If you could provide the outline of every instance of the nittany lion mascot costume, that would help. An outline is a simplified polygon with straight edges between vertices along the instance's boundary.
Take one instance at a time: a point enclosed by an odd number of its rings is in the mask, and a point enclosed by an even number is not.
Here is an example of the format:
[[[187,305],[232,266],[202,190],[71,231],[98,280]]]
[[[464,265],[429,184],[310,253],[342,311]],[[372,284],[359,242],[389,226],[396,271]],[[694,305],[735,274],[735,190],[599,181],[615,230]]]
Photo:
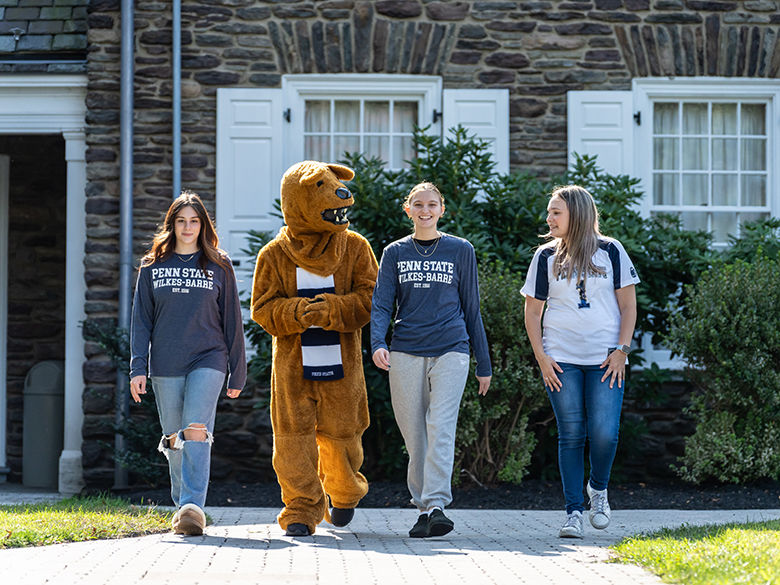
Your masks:
[[[273,365],[271,383],[271,412],[274,440],[273,464],[281,489],[284,506],[277,520],[288,536],[310,536],[324,518],[336,526],[345,526],[353,517],[355,508],[368,489],[367,479],[359,472],[363,459],[361,436],[370,423],[361,354],[361,328],[370,321],[371,298],[378,270],[376,258],[366,238],[348,229],[347,211],[355,200],[342,182],[353,179],[354,171],[344,166],[307,160],[288,168],[281,181],[281,206],[286,225],[257,255],[251,303],[252,318],[273,336]]]

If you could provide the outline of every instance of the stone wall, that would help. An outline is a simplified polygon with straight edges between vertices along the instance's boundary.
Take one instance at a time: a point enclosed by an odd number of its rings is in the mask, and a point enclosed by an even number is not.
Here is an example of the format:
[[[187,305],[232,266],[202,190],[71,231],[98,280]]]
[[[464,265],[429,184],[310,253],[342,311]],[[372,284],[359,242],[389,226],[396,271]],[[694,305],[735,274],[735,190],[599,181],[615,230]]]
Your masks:
[[[215,427],[211,477],[215,480],[230,478],[239,482],[273,482],[275,478],[271,463],[273,444],[270,415],[267,408],[268,390],[261,388],[247,388],[240,398],[231,401],[223,397],[220,402]]]
[[[88,0],[0,0],[0,72],[25,73],[79,73],[85,70],[87,42],[87,28],[86,17]]]
[[[509,88],[510,97],[510,151],[512,168],[542,175],[564,170],[567,156],[566,91],[573,90],[628,90],[635,76],[733,76],[778,78],[780,50],[777,46],[780,14],[777,1],[613,0],[563,1],[473,1],[385,0],[275,1],[235,0],[217,3],[193,0],[182,5],[182,131],[182,184],[199,192],[214,211],[216,92],[218,87],[279,87],[284,73],[412,73],[440,75],[445,88]],[[88,15],[88,167],[86,277],[88,289],[86,311],[90,319],[112,319],[116,317],[117,273],[120,18],[118,0],[92,0]],[[171,198],[171,15],[169,2],[142,0],[135,2],[135,117],[134,188],[135,256],[142,253]],[[110,476],[110,463],[98,440],[110,440],[112,366],[99,349],[90,344],[85,369],[86,385],[104,399],[99,408],[88,407],[85,422],[85,464],[98,479]],[[239,465],[266,464],[267,437],[254,446],[237,419],[231,427],[237,435],[227,438],[246,452]]]
[[[10,481],[21,481],[24,409],[23,390],[25,377],[32,366],[43,360],[64,360],[65,293],[65,175],[65,142],[61,136],[7,136],[0,136],[0,153],[11,156],[10,173],[8,252],[8,327],[7,350],[7,456]]]
[[[689,397],[691,390],[690,384],[679,380],[666,383],[652,399],[639,399],[630,392],[624,400],[622,419],[620,454],[616,459],[616,464],[624,478],[639,481],[651,478],[666,478],[675,475],[671,468],[677,465],[677,458],[683,455],[685,446],[685,437],[690,436],[695,430],[695,420],[683,412],[690,403]]]

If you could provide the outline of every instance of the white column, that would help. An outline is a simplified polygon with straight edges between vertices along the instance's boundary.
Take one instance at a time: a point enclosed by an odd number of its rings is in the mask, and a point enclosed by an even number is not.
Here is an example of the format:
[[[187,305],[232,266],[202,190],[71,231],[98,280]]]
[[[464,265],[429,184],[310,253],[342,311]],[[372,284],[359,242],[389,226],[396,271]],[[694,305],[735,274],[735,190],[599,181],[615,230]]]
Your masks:
[[[10,157],[0,154],[0,483],[5,482],[8,471],[6,467],[6,447],[7,387],[7,370],[6,366],[7,354],[7,319],[8,297],[7,293],[8,283],[7,273],[8,269],[8,225],[9,203],[9,179]]]
[[[63,450],[59,462],[59,492],[66,495],[72,495],[80,492],[84,485],[82,467],[82,436],[83,414],[82,398],[84,387],[82,366],[84,361],[84,345],[81,324],[86,317],[84,307],[86,292],[84,261],[86,234],[85,190],[86,186],[85,135],[82,131],[64,131],[63,135],[66,141],[67,183],[66,239],[65,361],[64,432]]]

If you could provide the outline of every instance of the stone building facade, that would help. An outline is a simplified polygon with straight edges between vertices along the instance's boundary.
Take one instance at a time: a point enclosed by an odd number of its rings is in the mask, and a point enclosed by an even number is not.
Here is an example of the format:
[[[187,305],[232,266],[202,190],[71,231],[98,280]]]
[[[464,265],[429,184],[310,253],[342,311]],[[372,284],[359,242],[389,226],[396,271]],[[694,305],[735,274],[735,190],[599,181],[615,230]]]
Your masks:
[[[636,78],[664,80],[686,78],[777,80],[780,75],[780,3],[773,0],[718,1],[682,0],[485,1],[385,0],[266,1],[236,0],[213,2],[194,0],[182,4],[182,184],[200,193],[214,212],[217,198],[217,90],[224,88],[280,88],[286,75],[377,74],[438,76],[444,89],[502,89],[508,91],[510,168],[546,176],[566,169],[570,141],[567,91],[629,92]],[[120,0],[59,0],[43,8],[36,2],[0,0],[0,58],[24,51],[86,52],[86,187],[85,312],[88,320],[116,319],[118,288]],[[170,2],[139,0],[135,2],[134,236],[136,258],[141,254],[172,196],[172,19]],[[231,403],[218,420],[215,474],[250,479],[268,477],[269,431],[262,409],[253,408],[262,393]],[[114,367],[98,346],[87,342],[83,372],[85,381],[83,462],[88,486],[109,484],[113,465],[104,443],[112,438]],[[666,457],[679,448],[680,425],[658,423],[659,440],[648,457]],[[78,64],[36,66],[0,63],[0,72],[43,71],[53,74],[80,68]],[[10,23],[28,30],[11,49]]]

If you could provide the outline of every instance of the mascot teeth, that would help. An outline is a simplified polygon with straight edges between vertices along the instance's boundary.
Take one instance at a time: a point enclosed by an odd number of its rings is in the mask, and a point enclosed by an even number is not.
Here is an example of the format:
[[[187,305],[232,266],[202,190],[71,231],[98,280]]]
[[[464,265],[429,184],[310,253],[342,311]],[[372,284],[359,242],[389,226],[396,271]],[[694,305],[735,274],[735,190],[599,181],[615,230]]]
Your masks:
[[[348,222],[347,214],[348,210],[348,206],[343,208],[329,209],[322,212],[323,219],[334,224],[339,225],[344,224]]]

